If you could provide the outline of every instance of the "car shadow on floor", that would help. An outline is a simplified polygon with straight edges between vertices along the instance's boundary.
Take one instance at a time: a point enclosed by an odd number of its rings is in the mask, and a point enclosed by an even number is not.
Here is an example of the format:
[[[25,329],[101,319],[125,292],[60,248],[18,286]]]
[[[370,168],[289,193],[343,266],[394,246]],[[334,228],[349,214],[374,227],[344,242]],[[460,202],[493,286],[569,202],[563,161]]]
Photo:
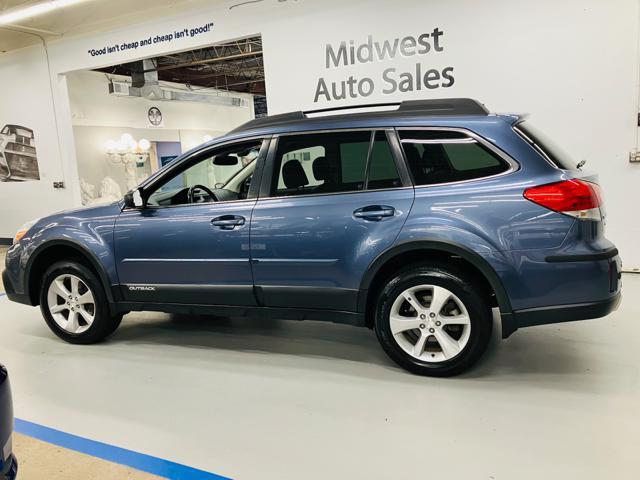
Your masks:
[[[244,352],[268,353],[304,357],[338,359],[380,366],[386,370],[403,371],[388,358],[378,343],[375,333],[369,329],[322,322],[306,321],[276,320],[265,318],[233,318],[206,316],[172,315],[149,312],[138,312],[125,317],[119,330],[109,339],[107,343],[164,344],[179,347]],[[537,375],[546,375],[546,381],[555,376],[559,382],[568,374],[589,374],[591,361],[579,345],[567,346],[566,338],[558,332],[558,328],[549,327],[517,333],[506,341],[500,339],[499,317],[494,316],[494,332],[487,351],[478,364],[458,378],[486,380],[507,380],[516,377],[529,377]]]
[[[121,327],[108,340],[109,344],[121,342],[144,344],[154,344],[161,343],[179,347],[260,352],[309,357],[326,357],[391,367],[395,367],[382,350],[373,331],[369,329],[329,323],[325,322],[281,320],[253,317],[232,318],[207,316],[171,315],[147,313],[137,313],[124,317]]]

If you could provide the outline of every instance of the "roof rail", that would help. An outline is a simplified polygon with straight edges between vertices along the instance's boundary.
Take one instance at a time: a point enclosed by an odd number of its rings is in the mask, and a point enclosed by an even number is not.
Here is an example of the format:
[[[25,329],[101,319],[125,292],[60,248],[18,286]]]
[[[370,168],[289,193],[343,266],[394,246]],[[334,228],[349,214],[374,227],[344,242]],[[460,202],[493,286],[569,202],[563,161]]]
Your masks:
[[[241,131],[299,121],[306,119],[308,114],[312,114],[346,110],[397,106],[398,108],[392,112],[421,114],[427,116],[454,116],[458,115],[477,116],[485,116],[490,113],[481,103],[476,100],[468,98],[451,98],[447,99],[411,100],[401,102],[368,104],[351,106],[341,106],[304,111],[298,111],[268,116],[254,119],[234,129],[229,133],[236,133]]]
[[[304,115],[309,114],[322,113],[336,111],[369,108],[397,106],[397,111],[401,112],[414,111],[418,111],[430,115],[488,115],[489,111],[481,103],[476,100],[468,98],[451,98],[447,99],[408,100],[401,102],[376,103],[352,106],[341,106],[302,111]]]
[[[322,108],[323,109],[306,110],[302,113],[307,114],[311,114],[328,112],[344,110],[348,110],[364,108],[388,107],[391,106],[400,106],[403,102],[390,102],[388,103],[379,103],[369,104],[350,106],[342,106]]]
[[[415,100],[404,101],[400,104],[399,111],[418,111],[423,112],[429,115],[478,115],[487,116],[489,112],[484,105],[475,99],[465,98],[451,98],[447,99]]]

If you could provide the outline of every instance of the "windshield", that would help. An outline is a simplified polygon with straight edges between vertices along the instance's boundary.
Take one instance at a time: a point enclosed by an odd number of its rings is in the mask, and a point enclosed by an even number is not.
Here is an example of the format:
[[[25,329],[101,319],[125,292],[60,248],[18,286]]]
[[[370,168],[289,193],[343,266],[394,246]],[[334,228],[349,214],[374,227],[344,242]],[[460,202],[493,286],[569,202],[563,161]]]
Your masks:
[[[553,165],[560,169],[567,170],[572,170],[576,168],[576,164],[567,153],[548,137],[528,122],[523,122],[516,125],[514,129]]]

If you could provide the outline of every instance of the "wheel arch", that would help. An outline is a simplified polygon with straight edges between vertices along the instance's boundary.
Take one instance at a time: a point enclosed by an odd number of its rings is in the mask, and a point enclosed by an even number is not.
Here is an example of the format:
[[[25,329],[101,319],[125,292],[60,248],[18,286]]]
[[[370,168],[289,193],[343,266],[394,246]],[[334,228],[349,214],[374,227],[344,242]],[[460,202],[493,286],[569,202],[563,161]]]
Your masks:
[[[358,311],[365,313],[365,319],[367,326],[372,326],[372,315],[370,315],[372,301],[382,282],[392,271],[397,271],[403,260],[413,261],[428,260],[446,260],[451,261],[456,258],[456,264],[465,266],[469,272],[485,283],[495,296],[496,302],[502,315],[510,315],[512,311],[511,303],[502,281],[492,266],[479,254],[457,243],[440,240],[420,240],[401,243],[380,254],[371,264],[362,279],[358,301]]]
[[[39,286],[38,279],[50,265],[58,261],[68,259],[79,259],[88,267],[96,273],[103,287],[109,303],[111,311],[113,310],[114,298],[108,277],[101,263],[93,251],[82,245],[76,242],[64,239],[53,239],[45,242],[36,248],[30,256],[25,268],[25,274],[24,279],[25,291],[28,295],[32,305],[39,305],[39,299],[38,290]]]

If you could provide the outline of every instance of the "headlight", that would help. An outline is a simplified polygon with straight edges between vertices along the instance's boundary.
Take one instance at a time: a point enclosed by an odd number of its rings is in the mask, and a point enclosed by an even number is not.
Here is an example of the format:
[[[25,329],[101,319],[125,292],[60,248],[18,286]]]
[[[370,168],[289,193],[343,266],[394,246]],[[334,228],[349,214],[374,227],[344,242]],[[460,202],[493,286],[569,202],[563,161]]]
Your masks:
[[[13,243],[16,244],[21,240],[28,231],[39,219],[35,219],[28,222],[27,222],[19,228],[15,235]]]

